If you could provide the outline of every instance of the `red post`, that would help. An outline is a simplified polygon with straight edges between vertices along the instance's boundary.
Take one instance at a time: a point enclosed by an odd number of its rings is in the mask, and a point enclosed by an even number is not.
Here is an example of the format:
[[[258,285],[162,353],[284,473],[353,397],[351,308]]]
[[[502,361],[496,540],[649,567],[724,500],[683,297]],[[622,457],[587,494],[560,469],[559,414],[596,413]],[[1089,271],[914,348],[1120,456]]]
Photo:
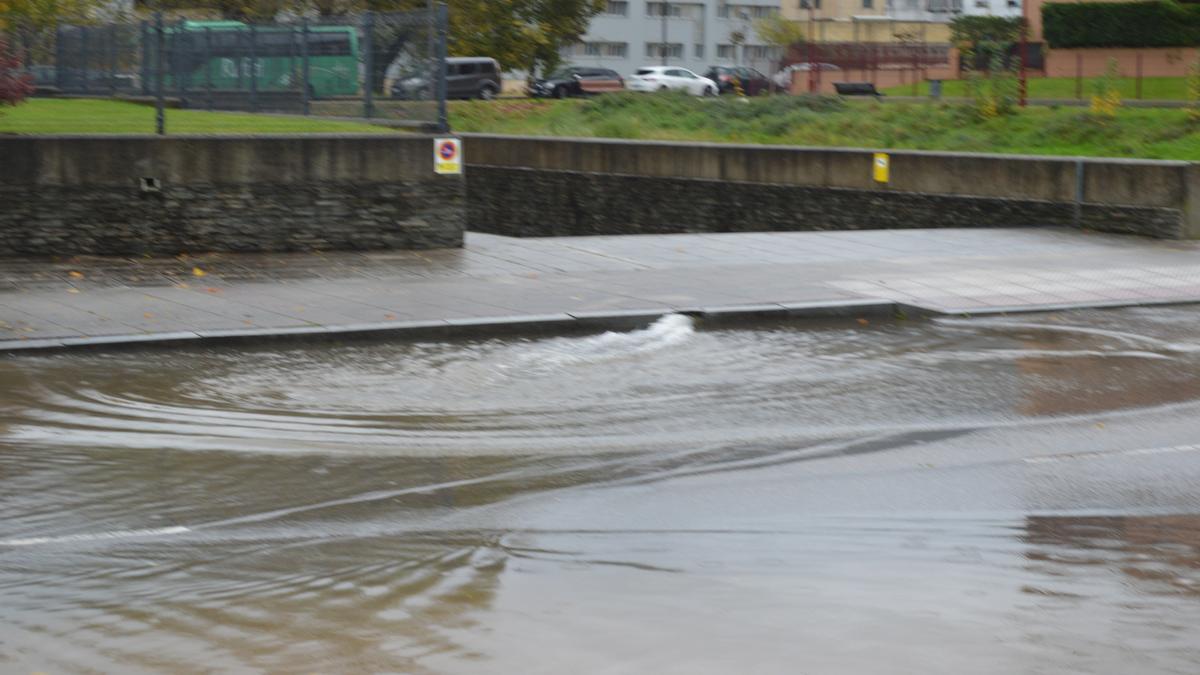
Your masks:
[[[1142,52],[1139,51],[1136,56],[1136,91],[1135,98],[1139,100],[1142,99],[1143,66],[1142,56]]]
[[[815,27],[814,23],[813,8],[810,0],[809,11],[809,26],[807,46],[808,74],[808,87],[809,93],[816,93],[817,88],[816,67],[814,56]]]
[[[1019,104],[1023,109],[1027,104],[1027,77],[1026,72],[1027,50],[1028,45],[1027,38],[1027,22],[1024,15],[1026,10],[1027,2],[1022,2],[1022,13],[1023,13],[1020,32],[1019,75]]]
[[[919,97],[920,72],[917,53],[914,45],[913,50],[913,72],[912,93],[913,97]]]
[[[1077,51],[1076,56],[1076,82],[1075,91],[1076,99],[1082,101],[1083,99],[1083,59],[1082,54]]]

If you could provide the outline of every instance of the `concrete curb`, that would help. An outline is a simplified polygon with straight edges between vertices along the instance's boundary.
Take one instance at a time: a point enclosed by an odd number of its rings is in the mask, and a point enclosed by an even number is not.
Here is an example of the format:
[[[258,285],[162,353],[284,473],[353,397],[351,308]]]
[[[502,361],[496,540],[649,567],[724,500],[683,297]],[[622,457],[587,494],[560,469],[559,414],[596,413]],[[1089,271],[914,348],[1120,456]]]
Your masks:
[[[695,317],[703,326],[724,327],[755,320],[858,319],[919,319],[943,316],[977,316],[1128,307],[1199,304],[1200,300],[1155,299],[1067,304],[977,308],[966,310],[924,306],[879,299],[864,298],[848,300],[677,308],[580,312],[417,321],[400,321],[322,326],[208,330],[0,341],[0,355],[44,354],[70,351],[157,347],[198,347],[323,342],[332,340],[435,339],[465,339],[515,335],[574,334],[608,330],[632,330],[646,327],[664,315],[676,313]]]

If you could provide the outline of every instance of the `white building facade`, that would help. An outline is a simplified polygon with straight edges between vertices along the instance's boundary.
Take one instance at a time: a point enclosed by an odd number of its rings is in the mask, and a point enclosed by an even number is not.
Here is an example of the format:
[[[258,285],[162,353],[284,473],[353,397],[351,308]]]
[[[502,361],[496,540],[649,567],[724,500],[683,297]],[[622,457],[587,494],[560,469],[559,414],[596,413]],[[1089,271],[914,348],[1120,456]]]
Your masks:
[[[723,0],[692,0],[685,2],[666,2],[659,0],[608,0],[605,9],[591,21],[588,31],[578,43],[563,51],[564,62],[569,65],[611,68],[623,76],[628,76],[641,66],[666,64],[687,68],[699,74],[715,65],[743,65],[755,68],[769,75],[779,57],[778,50],[763,43],[754,32],[754,20],[780,12],[780,2],[765,0],[734,2]]]
[[[961,15],[972,16],[989,16],[1018,17],[1022,15],[1021,0],[887,0],[887,15],[894,20],[948,22]]]

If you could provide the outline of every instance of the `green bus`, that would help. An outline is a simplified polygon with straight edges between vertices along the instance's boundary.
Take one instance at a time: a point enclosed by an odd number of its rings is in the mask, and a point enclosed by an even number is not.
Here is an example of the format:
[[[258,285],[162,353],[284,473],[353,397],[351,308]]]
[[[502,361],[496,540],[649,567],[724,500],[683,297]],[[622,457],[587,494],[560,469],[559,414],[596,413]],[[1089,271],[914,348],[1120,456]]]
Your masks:
[[[253,87],[259,92],[298,90],[303,86],[304,33],[300,27],[280,26],[256,26],[252,32],[249,25],[236,21],[189,21],[170,26],[166,31],[165,42],[166,62],[165,85],[172,90],[187,90],[248,91]],[[311,26],[307,33],[309,95],[315,98],[360,94],[359,45],[357,29],[352,26]]]

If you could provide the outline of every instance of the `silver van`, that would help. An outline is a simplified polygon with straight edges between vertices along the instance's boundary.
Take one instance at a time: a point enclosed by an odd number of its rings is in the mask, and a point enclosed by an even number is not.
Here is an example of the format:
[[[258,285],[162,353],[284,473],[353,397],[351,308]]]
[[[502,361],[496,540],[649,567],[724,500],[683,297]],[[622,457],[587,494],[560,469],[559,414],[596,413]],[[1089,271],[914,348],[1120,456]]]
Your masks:
[[[489,57],[448,57],[446,61],[447,77],[447,99],[475,99],[491,100],[498,96],[501,90],[501,70],[497,61]],[[391,94],[397,98],[414,99],[428,99],[433,97],[433,88],[423,75],[399,79],[393,86]]]

